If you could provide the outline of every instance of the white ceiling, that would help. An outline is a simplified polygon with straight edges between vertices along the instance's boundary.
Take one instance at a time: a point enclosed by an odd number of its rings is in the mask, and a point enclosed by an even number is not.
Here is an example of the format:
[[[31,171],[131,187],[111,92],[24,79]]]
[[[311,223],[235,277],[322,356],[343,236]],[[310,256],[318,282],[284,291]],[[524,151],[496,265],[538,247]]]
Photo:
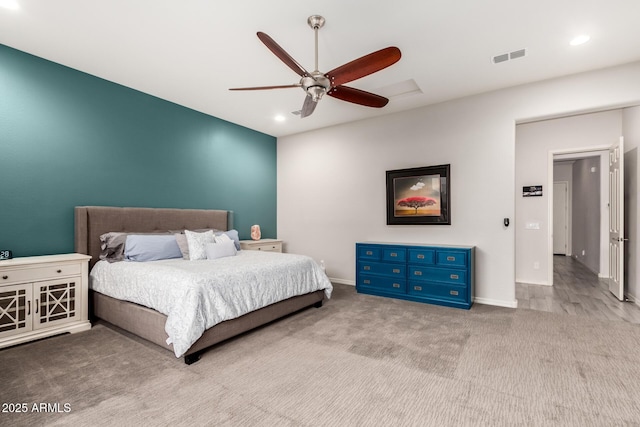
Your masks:
[[[161,0],[18,0],[19,10],[0,9],[0,43],[276,137],[405,110],[504,87],[640,60],[640,0],[406,0],[371,2],[362,0],[313,2],[300,0],[244,0],[230,1],[196,0],[171,1]],[[271,53],[256,37],[257,30],[268,34],[310,72],[314,67],[314,34],[305,21],[312,14],[324,15],[326,23],[319,33],[319,69],[324,72],[386,46],[398,46],[402,52],[402,60],[388,68],[347,85],[387,96],[389,87],[413,79],[423,94],[394,96],[386,107],[376,110],[327,97],[323,98],[312,116],[302,119],[290,113],[301,108],[305,94],[300,88],[230,93],[230,87],[294,84],[300,78]],[[494,65],[490,57],[526,47],[528,56]],[[573,48],[568,41],[580,33],[591,34],[591,42]],[[278,113],[288,117],[284,122],[273,121]]]

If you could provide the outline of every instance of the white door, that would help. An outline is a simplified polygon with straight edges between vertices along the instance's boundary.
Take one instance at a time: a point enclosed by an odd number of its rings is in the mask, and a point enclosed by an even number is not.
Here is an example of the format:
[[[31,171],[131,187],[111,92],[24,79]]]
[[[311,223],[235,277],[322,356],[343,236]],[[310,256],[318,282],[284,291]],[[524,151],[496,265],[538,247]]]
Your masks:
[[[624,168],[623,161],[624,157],[623,140],[620,136],[620,140],[610,148],[609,153],[609,266],[610,272],[609,285],[609,289],[620,301],[624,301],[624,191]]]
[[[553,193],[553,253],[556,254],[567,255],[568,231],[568,190],[567,182],[554,182]]]

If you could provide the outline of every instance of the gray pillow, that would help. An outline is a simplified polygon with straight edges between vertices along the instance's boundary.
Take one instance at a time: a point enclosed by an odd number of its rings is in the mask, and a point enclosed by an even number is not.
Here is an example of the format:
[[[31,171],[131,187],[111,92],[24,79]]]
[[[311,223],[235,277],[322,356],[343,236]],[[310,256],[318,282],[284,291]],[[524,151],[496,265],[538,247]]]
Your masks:
[[[108,232],[100,236],[101,248],[101,253],[99,257],[100,260],[104,260],[111,262],[122,261],[124,258],[124,252],[127,234],[123,232]]]
[[[182,254],[176,240],[174,235],[139,235],[131,234],[126,237],[126,241],[124,253],[124,257],[126,260],[139,262],[178,258],[182,258]]]

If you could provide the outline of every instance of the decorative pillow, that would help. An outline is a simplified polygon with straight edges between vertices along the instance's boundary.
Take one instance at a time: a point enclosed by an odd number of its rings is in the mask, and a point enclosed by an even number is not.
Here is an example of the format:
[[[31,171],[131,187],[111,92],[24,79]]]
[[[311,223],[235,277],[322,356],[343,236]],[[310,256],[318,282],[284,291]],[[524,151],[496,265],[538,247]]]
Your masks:
[[[122,261],[124,258],[124,253],[127,233],[121,232],[108,232],[100,236],[101,248],[100,260],[106,260],[109,262],[113,262]]]
[[[174,236],[184,259],[189,261],[189,250],[188,245],[187,238],[183,231],[182,233],[175,233]]]
[[[174,235],[139,235],[131,234],[126,236],[126,242],[124,252],[124,259],[131,261],[139,261],[137,262],[160,260],[164,259],[181,258],[182,254],[176,240]]]
[[[193,232],[185,229],[185,235],[187,239],[189,254],[189,260],[199,260],[207,258],[206,253],[206,245],[209,243],[214,243],[214,236],[213,231],[210,230],[202,233]]]
[[[223,233],[224,234],[216,235],[214,237],[215,244],[216,243],[233,242],[233,240],[227,235]],[[234,246],[235,248],[235,243]]]
[[[227,235],[228,236],[233,240],[236,248],[236,250],[240,250],[240,242],[239,238],[238,231],[234,229],[222,232],[215,232],[216,236],[223,234]]]
[[[214,243],[210,243],[206,245],[206,258],[210,260],[225,257],[231,256],[235,256],[237,252],[235,246],[234,242],[226,236],[229,240]]]

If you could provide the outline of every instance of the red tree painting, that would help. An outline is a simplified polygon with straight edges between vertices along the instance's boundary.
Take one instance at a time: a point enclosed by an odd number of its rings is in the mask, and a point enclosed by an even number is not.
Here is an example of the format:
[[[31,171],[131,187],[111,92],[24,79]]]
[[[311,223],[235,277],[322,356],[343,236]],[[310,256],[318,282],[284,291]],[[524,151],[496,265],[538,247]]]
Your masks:
[[[436,205],[436,200],[432,198],[416,196],[414,197],[409,197],[399,200],[397,204],[400,206],[413,208],[415,210],[414,214],[417,214],[419,208],[427,206]]]

